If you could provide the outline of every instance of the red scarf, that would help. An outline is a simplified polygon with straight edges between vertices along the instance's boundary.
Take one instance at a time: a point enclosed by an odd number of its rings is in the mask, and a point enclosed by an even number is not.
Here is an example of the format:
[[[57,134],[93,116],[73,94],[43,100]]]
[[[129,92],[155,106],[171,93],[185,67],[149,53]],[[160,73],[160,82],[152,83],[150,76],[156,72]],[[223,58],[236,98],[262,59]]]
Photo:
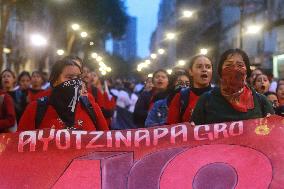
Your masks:
[[[236,65],[232,65],[232,66],[224,68],[222,71],[221,88],[221,93],[224,97],[231,105],[234,109],[240,112],[247,112],[249,108],[250,109],[254,109],[254,102],[252,92],[246,85],[245,83],[246,77],[246,68],[240,67]]]

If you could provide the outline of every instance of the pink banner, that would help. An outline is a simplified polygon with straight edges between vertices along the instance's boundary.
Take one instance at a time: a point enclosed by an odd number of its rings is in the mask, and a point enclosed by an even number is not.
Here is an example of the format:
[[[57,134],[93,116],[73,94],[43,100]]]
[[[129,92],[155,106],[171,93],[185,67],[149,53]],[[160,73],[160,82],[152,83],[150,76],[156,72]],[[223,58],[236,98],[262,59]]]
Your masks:
[[[77,188],[122,189],[126,188],[131,189],[155,189],[190,188],[197,189],[221,188],[228,189],[239,188],[243,189],[252,188],[260,189],[265,188],[279,189],[284,187],[284,118],[276,116],[267,118],[206,125],[193,126],[188,124],[180,124],[168,126],[155,127],[148,129],[113,131],[104,132],[98,131],[46,130],[29,131],[11,134],[1,134],[0,139],[0,188]]]

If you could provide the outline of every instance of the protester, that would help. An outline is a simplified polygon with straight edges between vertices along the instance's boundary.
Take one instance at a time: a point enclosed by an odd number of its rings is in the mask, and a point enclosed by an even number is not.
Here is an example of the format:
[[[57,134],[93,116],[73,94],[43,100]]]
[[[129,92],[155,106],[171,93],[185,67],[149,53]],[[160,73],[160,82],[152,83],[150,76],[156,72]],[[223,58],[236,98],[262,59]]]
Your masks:
[[[251,86],[253,86],[253,82],[254,82],[256,76],[260,74],[263,74],[263,71],[261,69],[257,68],[253,70],[252,70],[250,75],[247,80],[248,80],[248,84]]]
[[[42,86],[44,82],[44,78],[41,72],[39,71],[33,71],[31,77],[31,87],[28,92],[28,102],[36,101],[37,99],[42,97],[43,95],[44,89],[42,89]]]
[[[198,55],[193,57],[188,66],[188,71],[193,80],[192,87],[186,90],[182,90],[177,94],[175,96],[171,102],[169,106],[169,115],[167,121],[168,124],[171,124],[183,122],[187,122],[191,120],[191,115],[193,110],[200,95],[207,91],[211,90],[210,81],[211,83],[213,69],[212,65],[212,61],[207,56],[203,55]]]
[[[95,70],[91,71],[89,67],[85,66],[83,68],[83,80],[86,82],[89,94],[91,94],[95,100],[98,104],[102,111],[104,116],[107,121],[109,126],[111,125],[111,121],[113,114],[115,106],[115,99],[110,96],[109,95],[106,91],[107,86],[104,86],[105,82],[100,78],[98,72]]]
[[[280,107],[281,106],[283,106],[284,104],[284,84],[281,84],[281,81],[278,81],[278,86],[277,84],[276,92]]]
[[[149,91],[144,91],[141,93],[135,106],[134,112],[133,117],[134,115],[134,123],[139,127],[144,127],[144,124],[148,114],[148,112],[152,107],[155,102],[166,97],[168,95],[167,91],[168,81],[169,80],[167,72],[161,69],[156,71],[153,75],[152,81],[153,83],[153,88]]]
[[[28,103],[28,92],[30,87],[31,81],[31,77],[29,73],[30,72],[24,71],[20,73],[20,74],[18,77],[18,89],[15,90],[15,94],[13,98],[14,100],[16,113],[17,115],[17,121],[19,121]]]
[[[133,121],[133,114],[136,102],[137,102],[138,98],[138,97],[134,92],[134,87],[135,87],[133,83],[128,81],[124,81],[123,83],[124,87],[119,90],[117,94],[117,98],[116,103],[117,104],[115,120],[113,124],[112,125],[112,129],[127,129],[136,128],[136,127]]]
[[[212,90],[202,95],[199,99],[192,115],[192,121],[196,124],[218,123],[222,122],[243,120],[264,117],[270,114],[275,114],[272,106],[264,96],[258,93],[247,85],[246,80],[250,73],[250,66],[249,59],[246,53],[239,49],[229,49],[222,54],[218,66],[218,73],[220,77],[220,87],[216,87]]]
[[[13,100],[11,96],[4,92],[5,91],[0,90],[0,133],[10,132],[15,131],[14,128],[16,129],[15,127],[16,121],[16,117]]]
[[[172,99],[181,89],[186,88],[190,86],[190,82],[189,75],[185,72],[178,71],[180,72],[176,73],[175,73],[171,75],[169,82],[168,89],[167,89],[169,94],[166,98],[159,100],[154,103],[153,107],[149,112],[146,119],[145,124],[146,127],[150,127],[160,125],[166,124],[168,115],[168,107]]]
[[[151,77],[148,77],[145,82],[144,88],[143,89],[143,93],[144,91],[148,92],[152,90],[153,86],[153,82]]]
[[[52,89],[49,97],[42,98],[36,101],[31,102],[27,107],[19,123],[19,131],[43,128],[70,129],[77,130],[108,130],[107,124],[98,105],[92,101],[91,101],[85,96],[81,96],[82,82],[80,78],[82,71],[81,65],[70,59],[58,60],[54,65],[53,65],[49,79]]]
[[[279,103],[276,93],[268,91],[269,92],[264,93],[264,94],[269,102],[271,103],[275,111],[279,106]],[[277,114],[276,110],[275,113]]]
[[[11,70],[5,69],[7,70],[2,71],[0,79],[1,79],[0,100],[0,133],[10,132],[14,131],[15,128],[16,130],[16,116],[13,99],[12,98],[8,93],[8,92],[12,92],[15,84],[15,75]]]
[[[270,82],[267,75],[263,74],[258,74],[260,75],[256,75],[254,80],[253,83],[254,88],[256,91],[257,92],[261,94],[263,94],[269,91],[270,83]]]

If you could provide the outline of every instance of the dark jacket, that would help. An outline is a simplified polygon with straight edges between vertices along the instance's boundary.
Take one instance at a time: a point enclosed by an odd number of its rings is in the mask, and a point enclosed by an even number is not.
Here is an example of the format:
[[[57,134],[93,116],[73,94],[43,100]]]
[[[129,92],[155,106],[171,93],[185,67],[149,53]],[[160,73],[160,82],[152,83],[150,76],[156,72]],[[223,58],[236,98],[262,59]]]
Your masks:
[[[144,124],[148,114],[148,112],[152,107],[156,101],[166,98],[168,94],[167,91],[162,92],[155,94],[154,90],[153,90],[149,92],[146,91],[141,93],[141,94],[139,97],[135,106],[134,112],[133,114],[134,122],[139,128],[144,127]]]
[[[222,95],[219,87],[217,87],[212,90],[202,95],[199,99],[196,105],[192,115],[192,120],[196,125],[212,123],[217,123],[233,121],[244,120],[265,117],[269,113],[274,115],[274,111],[272,106],[266,98],[266,97],[256,92],[255,90],[251,89],[252,91],[254,102],[254,108],[249,110],[246,112],[240,112],[232,108],[232,107]]]

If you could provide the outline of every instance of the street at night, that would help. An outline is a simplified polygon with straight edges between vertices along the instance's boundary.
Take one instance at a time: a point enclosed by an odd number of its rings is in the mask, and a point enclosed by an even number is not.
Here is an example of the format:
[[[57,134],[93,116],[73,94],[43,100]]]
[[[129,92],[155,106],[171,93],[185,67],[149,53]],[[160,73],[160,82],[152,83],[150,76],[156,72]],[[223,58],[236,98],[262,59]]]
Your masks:
[[[87,188],[110,189],[238,189],[282,189],[284,182],[284,0],[61,0],[0,0],[0,161],[0,188]]]

